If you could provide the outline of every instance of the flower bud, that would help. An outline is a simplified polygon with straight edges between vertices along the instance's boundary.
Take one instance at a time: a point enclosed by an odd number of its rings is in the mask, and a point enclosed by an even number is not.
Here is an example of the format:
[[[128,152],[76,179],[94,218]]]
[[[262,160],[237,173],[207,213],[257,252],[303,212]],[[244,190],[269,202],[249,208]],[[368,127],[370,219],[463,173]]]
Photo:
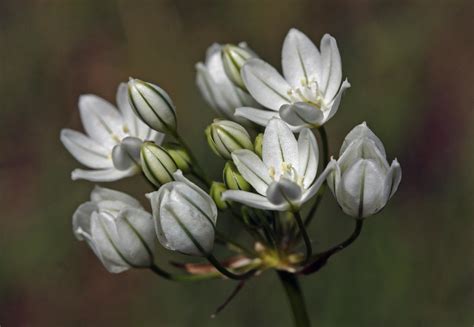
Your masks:
[[[235,165],[232,161],[228,161],[225,165],[223,171],[223,179],[225,184],[228,189],[235,190],[250,191],[251,187],[249,183],[242,176]]]
[[[214,44],[207,49],[205,61],[196,64],[196,84],[204,99],[215,111],[221,117],[242,123],[249,123],[245,118],[234,116],[236,108],[243,107],[251,107],[256,108],[260,107],[258,104],[247,91],[237,86],[228,76],[224,67],[223,58],[223,46],[218,44]],[[240,44],[249,52],[252,52],[244,44]]]
[[[237,86],[246,91],[246,87],[242,79],[241,74],[241,69],[247,60],[251,58],[256,56],[243,42],[237,46],[230,44],[223,46],[222,51],[222,59],[224,68],[227,75],[230,80]]]
[[[159,242],[167,249],[180,252],[184,254],[200,256],[206,256],[211,253],[213,248],[217,215],[217,209],[216,205],[209,195],[184,177],[179,170],[173,174],[175,181],[167,184],[162,187],[157,191],[149,194],[155,223],[155,228]]]
[[[96,187],[91,194],[91,200],[79,206],[73,216],[73,231],[77,239],[85,240],[110,273],[119,273],[133,267],[150,267],[153,263],[153,259],[157,243],[152,216],[142,208],[138,201],[124,193],[104,188]]]
[[[351,216],[358,218],[363,218],[377,213],[383,208],[396,191],[401,180],[401,167],[395,158],[390,167],[387,161],[384,147],[379,138],[363,123],[354,128],[346,137],[342,146],[339,159],[337,161],[335,170],[328,177],[328,184],[344,212]]]
[[[243,149],[253,150],[253,146],[248,133],[242,126],[234,122],[226,120],[216,120],[212,124],[207,127],[205,131],[208,143],[213,151],[218,155],[225,159],[231,159],[231,153],[236,150]]]
[[[161,88],[153,84],[136,79],[130,78],[128,85],[128,94],[130,104],[139,118],[151,128],[159,132],[171,134],[176,134],[176,116],[174,104],[168,94]]]
[[[187,151],[180,145],[176,143],[169,143],[163,146],[163,147],[168,153],[172,158],[176,164],[177,167],[184,173],[188,173],[191,171],[192,167],[192,161]]]
[[[262,157],[263,139],[263,133],[259,133],[256,137],[254,141],[254,146],[255,152],[260,158]]]
[[[159,187],[163,184],[173,181],[173,174],[178,168],[175,162],[169,153],[162,147],[157,145],[152,142],[144,142],[141,148],[140,154],[142,169],[148,180],[156,186]]]
[[[223,210],[228,208],[228,204],[227,202],[222,200],[222,193],[227,190],[226,186],[222,183],[217,182],[213,182],[211,185],[210,191],[210,195],[213,200],[219,209]]]

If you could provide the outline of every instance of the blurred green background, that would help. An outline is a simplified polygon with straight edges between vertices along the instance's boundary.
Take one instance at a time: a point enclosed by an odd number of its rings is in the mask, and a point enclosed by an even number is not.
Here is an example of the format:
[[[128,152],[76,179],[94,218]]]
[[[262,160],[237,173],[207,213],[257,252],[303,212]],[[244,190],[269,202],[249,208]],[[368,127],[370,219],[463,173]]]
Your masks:
[[[355,125],[365,120],[384,142],[390,160],[397,156],[404,174],[399,191],[382,213],[368,220],[360,238],[352,247],[333,258],[325,269],[301,280],[314,326],[472,326],[474,322],[474,129],[473,96],[474,76],[473,1],[238,1],[134,1],[0,0],[0,143],[2,151],[0,177],[2,216],[0,220],[0,326],[291,326],[286,299],[275,274],[271,272],[249,282],[234,302],[215,319],[208,318],[235,286],[231,281],[212,281],[193,284],[175,284],[158,278],[146,271],[131,271],[117,275],[109,275],[85,244],[75,241],[71,231],[71,216],[76,207],[88,198],[92,183],[70,180],[70,170],[79,166],[59,142],[60,128],[81,129],[77,105],[78,95],[92,92],[114,102],[117,84],[132,76],[157,83],[169,92],[177,105],[180,129],[196,150],[197,156],[218,174],[223,163],[207,149],[202,130],[214,118],[194,84],[196,62],[203,60],[205,51],[212,42],[236,42],[244,40],[265,59],[279,67],[281,45],[288,28],[298,27],[317,43],[326,31],[336,37],[342,54],[343,72],[352,83],[336,116],[327,125],[332,153],[336,155],[345,134]],[[310,231],[317,250],[344,239],[351,232],[352,222],[338,208],[332,196],[328,194]],[[148,186],[138,177],[106,185],[142,197]],[[173,257],[163,251],[162,263]]]

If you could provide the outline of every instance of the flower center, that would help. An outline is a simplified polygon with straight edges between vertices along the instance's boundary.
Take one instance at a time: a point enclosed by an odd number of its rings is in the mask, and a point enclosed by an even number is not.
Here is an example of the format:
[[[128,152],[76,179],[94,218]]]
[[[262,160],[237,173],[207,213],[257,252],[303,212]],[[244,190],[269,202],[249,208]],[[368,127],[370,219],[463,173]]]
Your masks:
[[[303,176],[299,176],[296,170],[292,165],[291,163],[283,162],[282,161],[280,169],[277,171],[273,166],[269,168],[269,174],[271,178],[275,181],[279,181],[281,177],[284,177],[292,181],[301,187],[303,187]]]
[[[326,104],[324,99],[324,95],[321,91],[316,80],[307,81],[306,79],[301,79],[301,87],[291,88],[287,93],[293,103],[296,102],[305,102],[317,108],[322,110],[326,108]]]

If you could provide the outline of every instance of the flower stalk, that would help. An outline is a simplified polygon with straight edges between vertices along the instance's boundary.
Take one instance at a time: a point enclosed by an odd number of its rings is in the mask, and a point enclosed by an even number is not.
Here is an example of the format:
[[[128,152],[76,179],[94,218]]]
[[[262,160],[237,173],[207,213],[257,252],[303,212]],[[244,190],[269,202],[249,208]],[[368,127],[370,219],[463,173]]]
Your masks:
[[[297,327],[310,327],[310,322],[308,313],[306,307],[302,292],[297,276],[288,272],[284,271],[276,271],[282,284],[288,299],[292,311],[294,326]]]

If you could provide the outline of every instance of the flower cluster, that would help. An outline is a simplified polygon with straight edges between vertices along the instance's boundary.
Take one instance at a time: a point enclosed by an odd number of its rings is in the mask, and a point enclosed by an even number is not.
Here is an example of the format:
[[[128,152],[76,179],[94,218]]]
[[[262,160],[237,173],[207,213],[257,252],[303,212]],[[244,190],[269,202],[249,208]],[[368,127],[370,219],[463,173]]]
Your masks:
[[[78,240],[85,240],[109,272],[118,273],[131,268],[148,268],[162,277],[173,280],[197,280],[223,277],[244,280],[257,275],[267,269],[275,269],[284,274],[311,274],[326,264],[328,258],[354,241],[361,231],[363,219],[381,211],[396,191],[401,179],[401,167],[396,159],[389,166],[382,141],[363,122],[348,133],[341,147],[338,160],[331,158],[324,124],[335,115],[341,104],[343,94],[351,85],[342,75],[341,59],[335,38],[327,34],[323,36],[318,49],[308,37],[296,29],[291,29],[284,40],[282,50],[282,74],[259,57],[246,43],[221,45],[216,43],[208,49],[205,61],[196,65],[196,83],[204,99],[218,116],[204,131],[210,149],[223,160],[222,180],[209,180],[209,172],[202,168],[179,133],[175,105],[166,91],[151,83],[131,78],[127,84],[120,83],[117,93],[117,107],[94,95],[82,95],[79,100],[79,109],[85,134],[67,129],[62,130],[60,138],[67,150],[81,163],[92,170],[75,169],[72,173],[72,180],[83,179],[95,182],[109,182],[141,173],[152,184],[153,192],[147,194],[151,209],[151,214],[134,198],[121,192],[98,187],[91,192],[91,200],[79,206],[73,216],[73,230]],[[316,212],[327,183],[343,213],[355,218],[355,230],[348,240],[328,250],[314,254],[307,228]],[[207,258],[203,263],[177,265],[181,273],[170,273],[155,262],[157,244],[171,251]],[[252,238],[252,244],[241,244],[239,240],[219,231],[217,217],[228,212]],[[234,253],[223,261],[213,255],[214,243],[226,247]],[[173,140],[164,144],[165,137]]]

